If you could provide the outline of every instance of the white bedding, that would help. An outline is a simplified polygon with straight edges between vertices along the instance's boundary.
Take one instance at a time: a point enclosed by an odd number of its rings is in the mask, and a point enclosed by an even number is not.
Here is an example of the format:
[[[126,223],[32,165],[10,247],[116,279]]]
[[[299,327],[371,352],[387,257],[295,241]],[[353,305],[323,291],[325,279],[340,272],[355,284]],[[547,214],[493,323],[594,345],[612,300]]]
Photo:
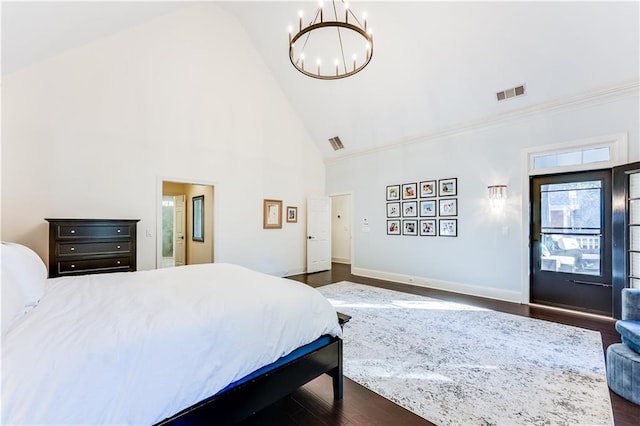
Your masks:
[[[262,274],[231,264],[207,264],[149,271],[67,277],[47,280],[45,293],[38,306],[14,324],[4,337],[2,343],[2,424],[153,424],[217,392],[228,384],[269,363],[324,334],[341,335],[334,308],[318,291],[304,284]]]

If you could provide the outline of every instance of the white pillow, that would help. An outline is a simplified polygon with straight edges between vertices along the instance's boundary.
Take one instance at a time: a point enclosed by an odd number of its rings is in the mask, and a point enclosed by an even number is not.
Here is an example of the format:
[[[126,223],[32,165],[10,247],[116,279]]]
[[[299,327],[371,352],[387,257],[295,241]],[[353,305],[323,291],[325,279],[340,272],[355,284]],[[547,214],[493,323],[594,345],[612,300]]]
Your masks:
[[[18,281],[10,270],[2,268],[0,285],[1,289],[1,331],[3,336],[10,327],[14,320],[20,316],[25,312],[24,303],[24,298]]]
[[[28,247],[15,243],[2,242],[0,246],[0,253],[3,273],[6,270],[11,272],[17,281],[21,289],[23,295],[24,305],[27,310],[32,308],[37,305],[44,293],[44,288],[47,277],[47,270],[45,265],[38,255]]]

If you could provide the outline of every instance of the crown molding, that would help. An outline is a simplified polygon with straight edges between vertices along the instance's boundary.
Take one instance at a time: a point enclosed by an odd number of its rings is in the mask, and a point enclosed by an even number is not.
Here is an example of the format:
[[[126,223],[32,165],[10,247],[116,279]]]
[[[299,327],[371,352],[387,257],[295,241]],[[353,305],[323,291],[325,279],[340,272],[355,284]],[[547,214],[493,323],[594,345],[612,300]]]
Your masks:
[[[402,146],[429,141],[480,130],[508,123],[513,121],[536,116],[553,112],[563,112],[585,107],[598,105],[632,96],[638,96],[640,87],[640,79],[632,79],[623,82],[586,91],[579,94],[559,98],[525,107],[486,116],[476,119],[445,127],[417,135],[401,139],[386,145],[367,149],[358,150],[338,156],[324,159],[324,164],[330,164],[354,157],[390,150]]]

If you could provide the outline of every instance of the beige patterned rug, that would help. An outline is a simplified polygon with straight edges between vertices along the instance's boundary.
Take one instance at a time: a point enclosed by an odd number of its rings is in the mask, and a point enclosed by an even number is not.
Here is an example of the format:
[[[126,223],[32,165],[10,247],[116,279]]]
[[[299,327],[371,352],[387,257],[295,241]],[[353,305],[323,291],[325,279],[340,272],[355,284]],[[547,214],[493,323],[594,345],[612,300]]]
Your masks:
[[[345,282],[317,288],[338,310],[354,317],[345,327],[344,344],[344,375],[437,425],[614,425],[605,372],[605,366],[600,333],[588,330],[380,288]]]

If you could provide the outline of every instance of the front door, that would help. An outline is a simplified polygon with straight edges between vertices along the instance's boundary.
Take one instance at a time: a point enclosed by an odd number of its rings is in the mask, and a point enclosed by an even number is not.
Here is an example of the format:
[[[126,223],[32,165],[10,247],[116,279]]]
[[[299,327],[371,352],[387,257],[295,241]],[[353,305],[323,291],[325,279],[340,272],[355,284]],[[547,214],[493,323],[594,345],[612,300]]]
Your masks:
[[[611,230],[611,170],[603,170],[531,177],[531,242],[530,301],[536,303],[612,316]]]

